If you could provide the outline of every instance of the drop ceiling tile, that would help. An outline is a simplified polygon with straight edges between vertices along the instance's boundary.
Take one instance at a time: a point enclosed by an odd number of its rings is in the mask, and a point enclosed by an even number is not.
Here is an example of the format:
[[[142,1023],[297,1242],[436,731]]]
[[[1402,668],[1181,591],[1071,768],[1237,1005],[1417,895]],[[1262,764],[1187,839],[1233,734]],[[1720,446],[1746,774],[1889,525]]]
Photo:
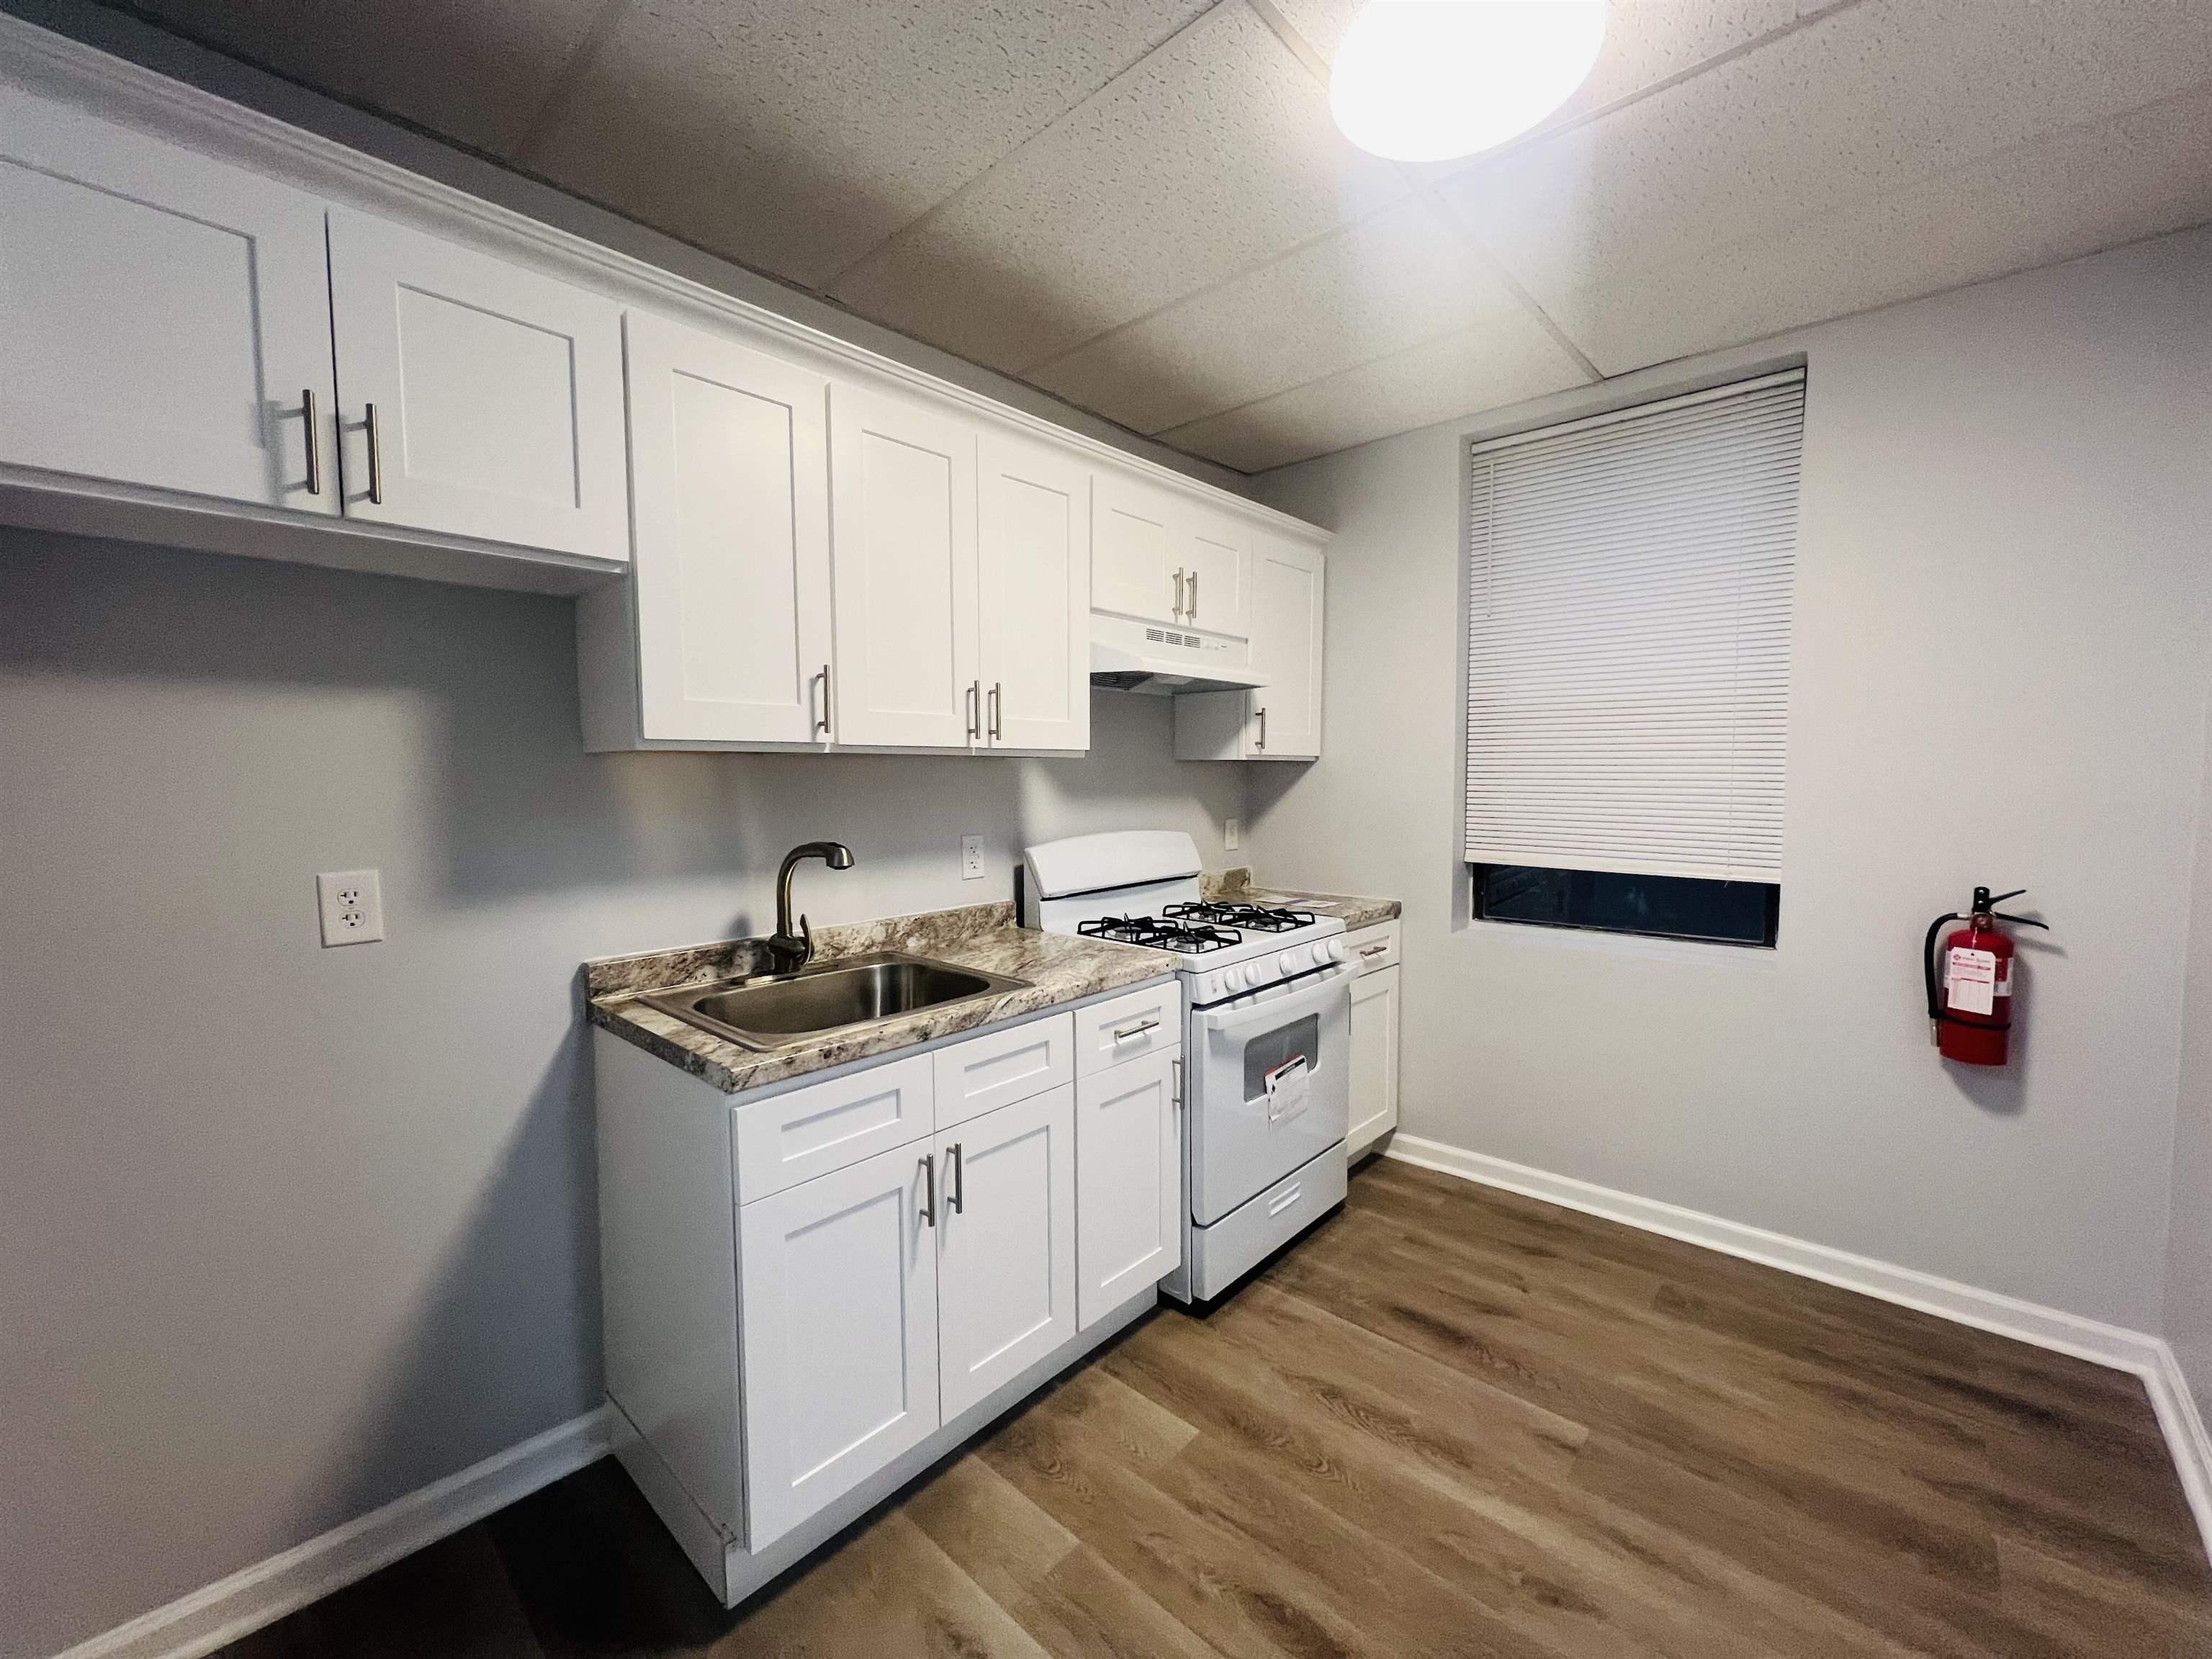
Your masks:
[[[1516,299],[1440,215],[1419,200],[1408,200],[1057,358],[1027,377],[1040,386],[1139,431],[1152,433],[1249,402],[1516,308]]]
[[[1899,295],[1895,280],[1859,298],[1833,269],[1744,262],[1740,248],[1784,240],[1813,259],[1881,273],[1819,228],[1920,184],[2074,125],[2096,124],[2212,79],[2212,9],[2187,0],[2042,1],[1986,6],[1975,0],[1865,0],[1723,64],[1584,125],[1502,154],[1448,182],[1443,193],[1540,305],[1609,374]],[[2108,206],[2057,178],[2038,194],[2053,220],[2106,213]],[[1638,289],[1659,270],[1678,273],[1685,309],[1670,323]],[[1969,247],[1980,234],[1972,194],[1954,192],[1950,246]],[[1982,276],[2013,268],[1993,228]],[[1807,284],[1822,288],[1826,309],[1808,309]],[[2130,170],[2120,168],[2111,182],[2125,195]]]
[[[2083,124],[1723,246],[1638,269],[1632,282],[1607,297],[1590,349],[1609,372],[1771,335],[1793,327],[2046,264],[2212,220],[2212,88],[2108,121]]]
[[[801,0],[633,0],[523,161],[563,186],[744,264],[815,287],[1048,125],[1205,10],[1206,0],[880,0],[828,5]]]
[[[1177,448],[1250,473],[1288,464],[1480,410],[1502,406],[1588,382],[1577,362],[1534,321],[1518,313],[1501,316],[1247,405],[1167,431],[1161,440]]]
[[[376,108],[493,155],[509,155],[609,0],[356,0],[304,8],[298,0],[137,0],[140,8],[179,31],[341,99]]]
[[[1019,371],[1403,197],[1408,186],[1393,167],[1355,150],[1335,133],[1321,88],[1242,0],[1231,0],[834,283],[830,292],[860,313],[992,367]]]

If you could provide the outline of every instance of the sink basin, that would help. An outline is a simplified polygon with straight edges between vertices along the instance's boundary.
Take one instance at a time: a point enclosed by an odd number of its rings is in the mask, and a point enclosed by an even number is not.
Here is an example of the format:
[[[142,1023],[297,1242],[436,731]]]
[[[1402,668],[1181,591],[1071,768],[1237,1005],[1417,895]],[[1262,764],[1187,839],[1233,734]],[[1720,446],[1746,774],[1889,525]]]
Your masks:
[[[693,1025],[757,1051],[772,1051],[827,1034],[878,1024],[900,1015],[1026,988],[1028,982],[921,957],[890,952],[832,959],[795,973],[707,984],[646,994],[639,1000]]]

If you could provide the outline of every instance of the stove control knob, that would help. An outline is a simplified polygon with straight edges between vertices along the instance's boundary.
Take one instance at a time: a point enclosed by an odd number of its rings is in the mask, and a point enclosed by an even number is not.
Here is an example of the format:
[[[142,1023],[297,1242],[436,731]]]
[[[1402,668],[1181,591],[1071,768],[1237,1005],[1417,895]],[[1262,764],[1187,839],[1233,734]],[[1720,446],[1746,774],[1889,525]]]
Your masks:
[[[1301,964],[1300,952],[1295,951],[1285,951],[1277,957],[1277,966],[1281,972],[1286,975],[1297,973]]]
[[[1324,947],[1328,961],[1341,962],[1346,959],[1346,945],[1341,938],[1333,938],[1327,941]]]
[[[1232,967],[1223,970],[1219,975],[1219,983],[1222,992],[1233,992],[1243,984],[1243,975],[1239,969]]]

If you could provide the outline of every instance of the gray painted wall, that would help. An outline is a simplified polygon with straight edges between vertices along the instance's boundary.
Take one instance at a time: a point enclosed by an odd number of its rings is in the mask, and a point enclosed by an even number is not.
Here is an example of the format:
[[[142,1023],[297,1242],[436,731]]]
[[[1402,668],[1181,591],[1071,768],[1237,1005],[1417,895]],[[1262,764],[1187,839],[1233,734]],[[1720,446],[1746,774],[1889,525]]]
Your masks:
[[[2194,886],[2191,908],[2183,1037],[2166,1267],[2164,1334],[2176,1353],[2202,1415],[2212,1421],[2212,748],[2208,748],[2203,793],[2198,805]]]
[[[1810,372],[1796,608],[1782,945],[1771,953],[1650,944],[1468,922],[1457,854],[1462,422],[1264,476],[1258,494],[1340,532],[1330,552],[1325,757],[1310,769],[1262,768],[1254,784],[1253,861],[1269,880],[1397,893],[1405,900],[1404,1131],[2140,1328],[2159,1329],[2166,1273],[2185,938],[2205,733],[2212,457],[2212,233],[2199,231],[1798,333],[1748,351],[1638,377],[1654,395],[1699,374],[1802,352]],[[2018,1057],[2002,1073],[1948,1069],[1930,1049],[1915,956],[1927,918],[1964,902],[1975,882],[2026,886],[2057,932],[2027,942]],[[1567,397],[1516,414],[1581,412]]]
[[[599,1394],[592,1107],[574,983],[582,957],[768,929],[776,860],[798,840],[834,835],[854,847],[854,871],[801,874],[802,904],[817,924],[1007,897],[1012,853],[1027,840],[1116,826],[1186,828],[1218,863],[1222,816],[1243,811],[1237,768],[1174,763],[1164,701],[1098,695],[1092,756],[1082,761],[586,754],[577,736],[571,605],[556,600],[0,531],[0,1328],[1,1653],[44,1655],[264,1558],[592,1407]],[[313,875],[359,865],[382,870],[389,942],[325,951],[317,945]],[[958,879],[961,834],[988,838],[988,878]]]

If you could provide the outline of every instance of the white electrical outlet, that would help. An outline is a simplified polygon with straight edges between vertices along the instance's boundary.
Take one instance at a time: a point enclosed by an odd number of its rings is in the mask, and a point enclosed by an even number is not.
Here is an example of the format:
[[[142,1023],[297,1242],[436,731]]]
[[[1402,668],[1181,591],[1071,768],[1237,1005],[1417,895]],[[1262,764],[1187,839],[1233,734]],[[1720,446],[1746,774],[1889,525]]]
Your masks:
[[[319,874],[316,878],[323,945],[326,947],[380,940],[385,937],[379,871],[368,869]]]
[[[979,835],[963,836],[961,847],[961,872],[963,880],[981,879],[985,874],[984,837]]]
[[[1224,820],[1223,845],[1225,850],[1237,850],[1240,848],[1241,834],[1240,821],[1235,817],[1230,817]]]

